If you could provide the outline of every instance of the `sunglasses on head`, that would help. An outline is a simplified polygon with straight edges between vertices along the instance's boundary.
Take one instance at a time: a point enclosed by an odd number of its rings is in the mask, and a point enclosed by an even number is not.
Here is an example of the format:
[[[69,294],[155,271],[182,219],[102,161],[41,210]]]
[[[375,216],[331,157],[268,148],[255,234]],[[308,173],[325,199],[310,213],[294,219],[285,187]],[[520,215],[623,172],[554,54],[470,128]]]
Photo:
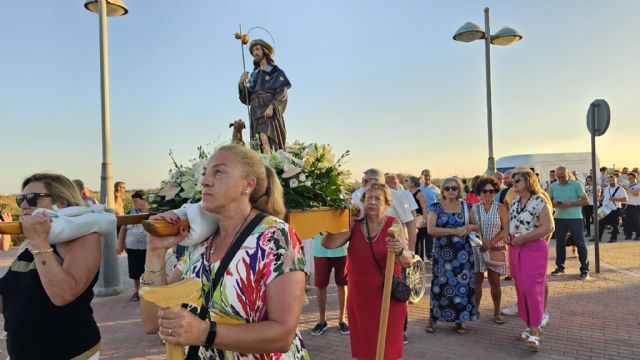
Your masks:
[[[481,192],[483,194],[493,194],[497,191],[494,189],[482,189]]]
[[[456,186],[446,186],[442,188],[444,189],[442,190],[447,191],[457,191],[460,189]]]
[[[27,194],[20,194],[16,196],[16,202],[19,207],[22,203],[22,202],[26,200],[27,204],[32,207],[38,206],[37,205],[38,198],[43,197],[52,197],[52,194],[48,193],[29,193]]]

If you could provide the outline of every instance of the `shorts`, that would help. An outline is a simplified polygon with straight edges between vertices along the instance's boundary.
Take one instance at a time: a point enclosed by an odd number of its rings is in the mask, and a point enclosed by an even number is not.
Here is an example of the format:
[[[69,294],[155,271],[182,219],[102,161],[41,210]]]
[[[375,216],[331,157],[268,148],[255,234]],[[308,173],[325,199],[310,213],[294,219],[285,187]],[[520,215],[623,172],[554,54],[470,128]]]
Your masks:
[[[146,249],[126,249],[128,266],[129,278],[133,280],[139,280],[143,273],[144,273],[144,269],[146,257]]]
[[[314,265],[315,271],[314,278],[314,283],[315,287],[322,289],[326,288],[329,284],[329,281],[332,268],[335,269],[334,274],[335,282],[337,286],[346,286],[347,282],[346,265],[347,259],[346,255],[341,257],[314,257]]]

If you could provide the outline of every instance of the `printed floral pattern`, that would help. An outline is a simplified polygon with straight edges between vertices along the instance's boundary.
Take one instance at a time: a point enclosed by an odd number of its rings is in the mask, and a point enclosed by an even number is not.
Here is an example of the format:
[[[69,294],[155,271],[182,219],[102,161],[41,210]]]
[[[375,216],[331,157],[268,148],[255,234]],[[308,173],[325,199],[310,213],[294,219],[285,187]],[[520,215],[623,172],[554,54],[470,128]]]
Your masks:
[[[510,214],[509,231],[511,235],[518,236],[534,230],[540,226],[540,222],[539,217],[546,203],[544,197],[540,195],[532,195],[523,208],[520,207],[520,197],[516,196],[513,200],[510,207]]]
[[[471,244],[464,237],[452,236],[442,236],[434,238],[433,261],[433,277],[431,287],[431,298],[430,319],[445,322],[455,322],[459,323],[477,319],[476,297],[473,279],[474,273]],[[464,212],[458,213],[447,213],[440,203],[433,203],[429,209],[437,215],[436,226],[443,228],[457,228],[465,225]],[[462,203],[470,209],[470,204]]]
[[[220,324],[237,324],[254,323],[267,320],[266,289],[269,283],[288,272],[305,270],[305,259],[300,238],[288,224],[274,217],[268,216],[261,222],[247,239],[228,267],[219,286],[214,293],[209,304],[209,317]],[[203,286],[202,291],[189,300],[188,310],[197,315],[204,301],[204,295],[209,289],[209,283],[219,263],[209,264],[204,261],[204,245],[200,245],[189,248],[177,266],[183,273],[183,278],[197,278],[202,280]],[[298,331],[288,353],[257,354],[244,354],[216,349],[212,351],[200,348],[200,359],[212,360],[263,359],[279,359],[304,360],[310,359]]]

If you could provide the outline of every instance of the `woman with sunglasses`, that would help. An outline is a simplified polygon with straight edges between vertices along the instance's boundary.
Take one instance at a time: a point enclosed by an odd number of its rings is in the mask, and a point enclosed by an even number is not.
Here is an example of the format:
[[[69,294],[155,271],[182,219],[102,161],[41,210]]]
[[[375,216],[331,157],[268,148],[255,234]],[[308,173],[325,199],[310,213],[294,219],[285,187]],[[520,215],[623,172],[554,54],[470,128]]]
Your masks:
[[[51,222],[45,214],[33,214],[37,208],[52,209],[54,205],[60,208],[84,205],[81,195],[73,183],[63,175],[39,173],[29,177],[22,183],[22,193],[15,197],[23,213],[19,218],[26,239],[21,246],[21,251],[6,273],[0,280],[0,308],[4,316],[4,326],[7,333],[7,349],[11,359],[69,359],[73,358],[94,359],[99,358],[100,342],[100,333],[93,316],[91,302],[101,259],[101,240],[98,234],[92,233],[71,241],[49,246],[48,238]]]
[[[466,333],[465,322],[477,319],[476,298],[473,279],[474,275],[474,267],[472,255],[472,247],[467,235],[471,232],[480,230],[475,218],[471,210],[471,206],[462,200],[463,193],[460,179],[453,177],[444,180],[441,186],[442,201],[431,205],[429,209],[428,223],[427,230],[434,238],[431,292],[431,304],[428,323],[424,330],[428,333],[434,333],[438,321],[455,323],[456,331],[460,334]]]
[[[402,226],[399,220],[384,214],[392,202],[391,192],[385,184],[373,183],[365,189],[361,199],[364,206],[364,218],[352,221],[349,232],[333,234],[329,233],[324,236],[321,244],[326,248],[336,248],[348,243],[347,268],[349,279],[347,302],[347,311],[350,327],[350,340],[352,357],[359,359],[373,359],[377,356],[375,346],[377,339],[386,261],[388,251],[396,252],[396,262],[394,266],[394,274],[400,277],[401,267],[408,267],[411,262],[411,254],[408,250],[408,243],[403,238],[402,231],[400,238],[389,238],[386,231],[394,224]],[[403,326],[407,311],[407,304],[392,299],[390,303],[384,359],[399,359],[403,357]]]
[[[518,314],[528,327],[520,334],[523,340],[531,350],[538,351],[540,344],[541,326],[544,314],[545,292],[548,258],[548,247],[547,240],[554,229],[554,224],[549,205],[537,180],[534,173],[528,169],[515,170],[513,177],[513,188],[517,195],[513,200],[509,209],[509,226],[504,229],[505,237],[504,241],[509,247],[509,259],[511,272],[516,284]]]
[[[498,182],[492,177],[481,177],[476,183],[474,193],[483,200],[481,202],[473,206],[473,212],[477,220],[480,227],[480,236],[483,241],[481,252],[501,252],[505,255],[506,247],[503,241],[504,237],[504,229],[508,223],[508,211],[504,205],[494,201],[494,194],[498,192],[499,188]],[[509,274],[508,264],[506,262],[506,255],[502,265],[497,265],[494,263],[485,263],[481,253],[479,257],[474,257],[475,262],[475,279],[476,305],[479,307],[482,295],[482,287],[484,279],[484,272],[487,272],[494,309],[493,319],[496,324],[503,324],[505,321],[500,313],[501,297],[501,290],[500,277]]]

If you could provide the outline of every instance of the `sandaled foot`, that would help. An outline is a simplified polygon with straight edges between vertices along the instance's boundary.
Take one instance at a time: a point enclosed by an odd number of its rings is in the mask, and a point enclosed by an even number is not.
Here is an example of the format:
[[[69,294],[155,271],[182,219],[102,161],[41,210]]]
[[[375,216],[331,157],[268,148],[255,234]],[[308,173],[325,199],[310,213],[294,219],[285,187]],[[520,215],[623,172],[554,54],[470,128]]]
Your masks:
[[[436,328],[436,322],[432,321],[429,321],[427,325],[426,325],[424,329],[426,333],[430,334],[435,332]]]
[[[456,329],[456,332],[459,334],[465,334],[467,332],[466,328],[463,323],[462,325],[460,322],[460,324],[456,323],[455,325]]]
[[[494,322],[497,324],[504,324],[505,322],[504,318],[500,314],[496,314],[495,316],[494,314]]]
[[[525,342],[526,342],[526,347],[532,351],[534,352],[538,352],[539,351],[540,343],[540,338],[537,336],[532,335],[528,335],[528,336]]]

